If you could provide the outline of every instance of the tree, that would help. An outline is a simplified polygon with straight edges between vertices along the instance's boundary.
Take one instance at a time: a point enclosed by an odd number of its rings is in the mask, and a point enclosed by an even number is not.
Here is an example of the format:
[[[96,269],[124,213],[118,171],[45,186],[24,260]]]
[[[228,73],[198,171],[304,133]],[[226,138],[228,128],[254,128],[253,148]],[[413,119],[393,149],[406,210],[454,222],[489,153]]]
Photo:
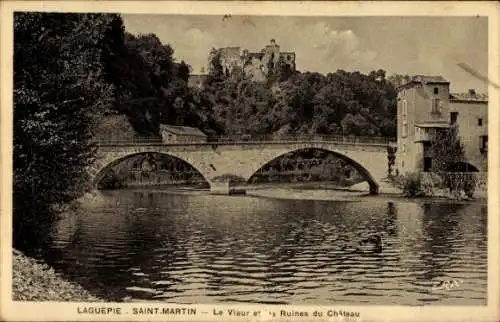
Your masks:
[[[174,73],[175,77],[182,80],[187,83],[192,69],[191,66],[184,62],[186,61],[183,60],[179,63],[174,65]]]
[[[407,83],[411,80],[411,77],[409,75],[393,74],[394,75],[390,75],[387,79],[394,87],[398,87]]]
[[[430,146],[430,155],[432,158],[432,163],[431,167],[433,172],[447,172],[452,171],[454,165],[465,162],[464,149],[458,135],[458,126],[456,124],[447,129],[438,130]]]
[[[56,213],[56,208],[81,196],[88,186],[89,178],[87,168],[94,160],[94,150],[91,140],[93,136],[94,126],[101,113],[109,108],[113,95],[113,87],[105,81],[103,67],[101,61],[104,35],[113,27],[109,23],[117,16],[96,14],[35,13],[16,13],[14,17],[14,96],[13,207],[14,245],[22,247],[34,241],[38,242],[40,235],[47,234],[39,228],[45,224],[50,224]]]
[[[465,177],[451,173],[451,172],[455,172],[457,165],[465,163],[466,161],[463,145],[460,141],[458,134],[458,126],[456,124],[445,130],[438,131],[430,147],[430,155],[432,158],[431,170],[439,175],[444,184],[451,192],[453,191],[457,192],[464,191],[467,195],[472,196],[474,189],[474,177]]]
[[[208,65],[209,73],[208,72],[209,79],[209,83],[223,81],[225,78],[224,69],[221,63],[221,58],[222,54],[221,51],[216,49],[212,48],[209,55],[209,67]]]

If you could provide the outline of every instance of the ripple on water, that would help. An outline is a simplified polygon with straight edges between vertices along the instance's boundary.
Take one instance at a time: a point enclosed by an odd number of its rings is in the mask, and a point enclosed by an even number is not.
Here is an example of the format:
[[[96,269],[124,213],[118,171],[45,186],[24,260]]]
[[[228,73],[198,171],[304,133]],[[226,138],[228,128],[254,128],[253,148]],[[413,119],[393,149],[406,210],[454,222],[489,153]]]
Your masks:
[[[312,304],[353,303],[413,305],[429,304],[442,305],[482,305],[486,302],[487,264],[486,214],[476,205],[423,204],[410,201],[394,201],[391,206],[382,198],[367,198],[355,203],[328,201],[281,200],[250,198],[219,198],[207,195],[148,193],[120,191],[104,195],[106,208],[93,206],[73,221],[61,222],[52,237],[53,243],[46,255],[46,261],[86,286],[98,285],[96,292],[105,296],[113,294],[113,298],[144,301],[157,300],[172,303],[234,303]],[[384,248],[381,254],[359,254],[352,251],[359,238],[375,231],[383,234]],[[461,279],[465,282],[457,289],[432,291],[438,279]]]

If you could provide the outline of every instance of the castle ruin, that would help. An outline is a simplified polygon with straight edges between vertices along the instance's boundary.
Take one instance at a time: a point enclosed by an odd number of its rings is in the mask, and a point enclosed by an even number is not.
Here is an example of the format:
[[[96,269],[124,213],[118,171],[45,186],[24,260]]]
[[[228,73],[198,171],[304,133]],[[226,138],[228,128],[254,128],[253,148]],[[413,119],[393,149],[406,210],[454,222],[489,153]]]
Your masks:
[[[296,68],[295,61],[295,52],[280,52],[280,46],[276,43],[275,39],[271,39],[270,44],[266,45],[260,52],[250,52],[246,49],[243,50],[239,47],[229,47],[221,48],[210,54],[209,61],[213,60],[213,55],[220,54],[220,62],[226,75],[231,74],[237,71],[241,71],[248,77],[256,81],[264,81],[268,75],[269,69],[274,68],[280,63],[280,58],[282,64],[294,72]]]

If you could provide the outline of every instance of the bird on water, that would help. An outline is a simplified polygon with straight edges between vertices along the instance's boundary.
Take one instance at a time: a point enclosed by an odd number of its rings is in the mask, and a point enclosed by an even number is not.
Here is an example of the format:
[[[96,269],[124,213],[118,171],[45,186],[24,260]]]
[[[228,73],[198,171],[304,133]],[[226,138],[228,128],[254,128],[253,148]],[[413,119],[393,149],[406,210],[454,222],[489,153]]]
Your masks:
[[[372,252],[379,253],[382,251],[383,245],[382,239],[380,235],[381,234],[373,234],[364,239],[359,242],[359,244],[356,248],[358,251],[363,252]]]
[[[362,239],[356,243],[352,243],[344,245],[341,249],[345,254],[373,253],[378,253],[382,252],[383,244],[381,234],[372,234]]]

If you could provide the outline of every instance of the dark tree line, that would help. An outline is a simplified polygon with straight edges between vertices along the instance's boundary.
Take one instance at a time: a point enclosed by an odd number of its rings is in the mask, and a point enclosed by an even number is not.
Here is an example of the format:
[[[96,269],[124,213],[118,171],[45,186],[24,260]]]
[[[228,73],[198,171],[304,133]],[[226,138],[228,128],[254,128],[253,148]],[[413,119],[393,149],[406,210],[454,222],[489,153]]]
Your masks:
[[[41,226],[49,225],[59,207],[81,196],[87,187],[88,177],[87,168],[94,160],[94,148],[91,143],[95,121],[113,104],[113,86],[105,81],[103,66],[101,60],[103,49],[103,36],[108,30],[114,15],[84,14],[34,13],[16,13],[14,17],[14,54],[13,195],[14,244],[20,246],[43,239]]]
[[[303,73],[286,70],[279,64],[268,72],[268,82],[255,82],[247,78],[240,72],[229,75],[224,74],[216,53],[210,63],[210,71],[208,79],[200,93],[209,99],[204,103],[211,105],[209,109],[213,114],[212,118],[222,129],[224,134],[248,134],[252,135],[267,134],[283,135],[292,134],[354,135],[363,136],[377,136],[396,137],[396,91],[392,79],[386,79],[384,70],[374,71],[367,75],[357,72],[348,72],[341,70],[325,75],[307,72]]]
[[[158,135],[159,122],[173,124],[194,126],[210,132],[212,128],[218,129],[210,118],[210,112],[205,110],[206,105],[201,95],[191,90],[187,85],[191,67],[183,61],[175,62],[173,48],[169,45],[162,44],[156,35],[150,34],[135,36],[125,31],[121,17],[116,17],[113,22],[105,37],[108,45],[104,53],[103,62],[107,81],[115,86],[115,98],[112,108],[112,112],[126,115],[129,121],[139,135],[144,136]]]

